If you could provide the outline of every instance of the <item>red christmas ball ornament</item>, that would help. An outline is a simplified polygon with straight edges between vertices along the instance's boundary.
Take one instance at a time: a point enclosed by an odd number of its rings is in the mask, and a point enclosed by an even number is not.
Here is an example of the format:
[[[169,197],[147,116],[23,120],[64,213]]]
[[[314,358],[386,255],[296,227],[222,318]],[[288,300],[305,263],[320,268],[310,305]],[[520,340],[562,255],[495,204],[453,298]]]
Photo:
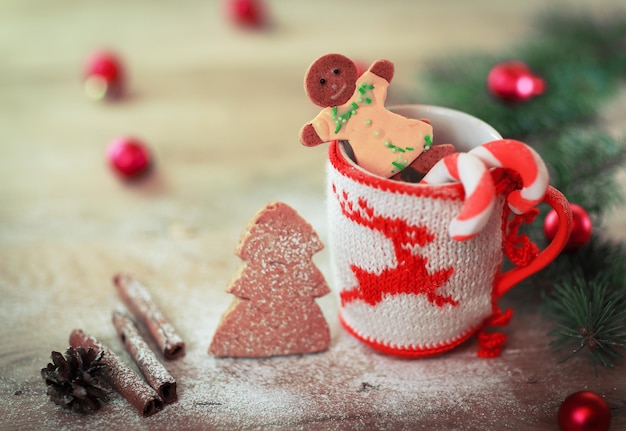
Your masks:
[[[244,28],[259,28],[264,27],[267,23],[265,4],[260,0],[227,0],[225,5],[227,13],[232,22]]]
[[[569,252],[576,251],[588,244],[591,238],[593,228],[591,219],[587,212],[580,206],[576,204],[570,204],[572,212],[572,228],[570,236],[563,250]],[[544,234],[547,241],[549,242],[553,240],[558,230],[559,224],[558,216],[555,210],[551,210],[546,216],[544,223]]]
[[[354,62],[356,63],[357,69],[357,74],[359,77],[369,69],[369,64],[364,61],[358,60]]]
[[[610,425],[612,416],[609,406],[603,398],[594,392],[588,391],[579,391],[568,396],[561,405],[558,412],[558,422],[559,426],[562,431],[607,431]]]
[[[489,71],[487,78],[487,86],[490,93],[499,99],[509,102],[524,102],[534,97],[544,93],[546,85],[544,80],[540,77],[533,73],[527,65],[520,61],[510,61],[497,64]]]
[[[119,137],[110,142],[106,152],[107,159],[112,169],[122,177],[128,179],[133,179],[137,178],[148,171],[151,165],[151,156],[150,152],[143,142],[137,139],[129,137]]]
[[[84,65],[85,92],[89,98],[96,100],[108,99],[120,97],[123,94],[125,85],[125,74],[122,62],[115,54],[109,51],[100,50],[92,52],[87,58]]]

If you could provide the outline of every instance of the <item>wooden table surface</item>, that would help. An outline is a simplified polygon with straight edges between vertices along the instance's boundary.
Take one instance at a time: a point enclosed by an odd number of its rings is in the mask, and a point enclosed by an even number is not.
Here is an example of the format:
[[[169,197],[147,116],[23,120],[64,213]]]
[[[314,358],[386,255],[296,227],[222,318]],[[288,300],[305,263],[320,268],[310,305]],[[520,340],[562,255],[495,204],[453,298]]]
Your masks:
[[[477,359],[475,339],[443,357],[410,361],[377,355],[348,336],[337,324],[337,301],[333,294],[319,300],[332,329],[332,345],[328,353],[258,360],[216,359],[205,353],[219,319],[232,297],[223,290],[240,263],[232,251],[247,220],[267,202],[277,200],[290,204],[326,238],[327,231],[324,207],[324,148],[306,149],[298,144],[298,129],[318,112],[302,92],[303,73],[313,59],[326,52],[339,52],[366,62],[385,56],[397,65],[389,102],[400,103],[417,93],[419,71],[432,59],[467,50],[500,52],[532,35],[532,20],[547,2],[453,1],[430,2],[342,0],[268,2],[274,25],[268,32],[241,32],[225,20],[220,2],[189,0],[177,2],[130,0],[108,2],[1,0],[0,13],[0,429],[87,429],[194,429],[556,429],[556,413],[565,396],[585,388],[602,394],[613,410],[613,430],[626,429],[626,367],[595,375],[584,356],[562,364],[547,346],[546,328],[535,307],[504,301],[517,309],[503,356],[491,360]],[[52,350],[64,351],[72,328],[81,328],[99,338],[128,361],[110,321],[111,311],[121,305],[110,279],[117,271],[130,272],[144,282],[188,344],[187,357],[165,364],[178,381],[180,400],[152,417],[143,418],[117,395],[96,415],[85,417],[63,411],[48,400],[39,370],[47,364]],[[122,56],[129,71],[129,95],[118,103],[98,103],[85,98],[82,87],[82,62],[89,52],[98,47],[112,48]],[[140,137],[152,148],[157,163],[151,175],[135,185],[119,181],[106,166],[104,152],[109,140],[124,133]],[[608,131],[623,132],[626,124],[626,91],[608,105],[602,119]],[[608,219],[609,233],[626,239],[622,209]],[[625,9],[622,0],[594,2],[593,14]],[[587,0],[551,2],[566,10],[591,7]],[[314,259],[330,280],[327,250]]]

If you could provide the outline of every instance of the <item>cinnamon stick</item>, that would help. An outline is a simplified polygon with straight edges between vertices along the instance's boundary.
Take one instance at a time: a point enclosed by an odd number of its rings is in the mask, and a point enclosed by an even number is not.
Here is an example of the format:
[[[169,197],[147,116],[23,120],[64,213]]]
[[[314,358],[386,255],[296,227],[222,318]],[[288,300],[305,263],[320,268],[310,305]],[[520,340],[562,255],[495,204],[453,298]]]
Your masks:
[[[118,292],[128,308],[132,313],[148,330],[166,359],[173,359],[184,356],[185,352],[185,344],[174,328],[152,300],[151,296],[146,288],[140,282],[128,275],[122,274],[117,274],[113,280]]]
[[[150,386],[154,389],[166,404],[173,402],[177,400],[176,387],[176,381],[169,373],[161,363],[140,334],[136,325],[131,316],[126,313],[118,311],[114,311],[112,317],[113,323],[124,344],[126,349]]]
[[[123,362],[119,358],[116,354],[103,345],[93,337],[86,335],[81,329],[74,329],[70,335],[69,342],[72,347],[92,348],[98,351],[103,351],[101,362],[107,367],[108,371],[104,377],[108,382],[114,388],[126,399],[145,416],[149,416],[156,413],[163,408],[163,402],[155,391],[136,373]]]

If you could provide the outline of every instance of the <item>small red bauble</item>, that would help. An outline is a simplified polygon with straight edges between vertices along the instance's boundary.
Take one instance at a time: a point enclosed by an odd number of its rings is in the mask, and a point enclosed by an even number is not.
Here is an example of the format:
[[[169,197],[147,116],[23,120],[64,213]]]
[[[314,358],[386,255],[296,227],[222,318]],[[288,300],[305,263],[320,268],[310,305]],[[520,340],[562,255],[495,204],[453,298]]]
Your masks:
[[[259,28],[265,26],[266,22],[266,9],[262,0],[227,0],[225,6],[226,6],[226,10],[232,22],[242,27],[249,28]]]
[[[520,61],[510,61],[496,64],[489,72],[487,78],[487,86],[489,91],[496,97],[502,100],[510,102],[523,102],[528,100],[545,92],[545,81],[540,77],[534,74],[526,64]]]
[[[355,61],[355,63],[357,67],[357,74],[359,77],[369,69],[369,64],[359,60],[357,61]]]
[[[588,244],[591,238],[593,228],[591,219],[587,212],[580,206],[575,204],[570,204],[572,212],[572,228],[570,236],[563,250],[569,252],[576,251]],[[547,241],[553,241],[559,226],[559,221],[558,216],[555,210],[551,210],[546,216],[544,223],[544,234]]]
[[[125,75],[122,63],[116,55],[108,51],[95,51],[88,56],[84,66],[85,91],[88,97],[96,100],[100,100],[106,98],[115,98],[123,95],[125,84]]]
[[[561,405],[558,412],[558,422],[559,426],[562,431],[607,431],[610,425],[612,416],[609,406],[603,398],[594,392],[588,391],[579,391],[568,396]]]
[[[112,140],[107,149],[106,154],[109,164],[119,175],[127,179],[131,179],[136,178],[147,172],[151,164],[151,155],[144,143],[137,139],[129,137],[122,137]]]

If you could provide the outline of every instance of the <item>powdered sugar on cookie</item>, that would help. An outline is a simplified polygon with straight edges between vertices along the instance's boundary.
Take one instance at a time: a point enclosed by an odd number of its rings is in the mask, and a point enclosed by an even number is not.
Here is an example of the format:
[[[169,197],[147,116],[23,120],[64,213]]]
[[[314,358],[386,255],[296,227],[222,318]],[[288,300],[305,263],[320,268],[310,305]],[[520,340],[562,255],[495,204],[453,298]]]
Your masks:
[[[230,307],[223,315],[209,348],[209,353],[218,357],[262,357],[315,352],[327,350],[330,343],[330,332],[324,316],[315,299],[330,292],[322,273],[311,261],[313,255],[324,248],[318,236],[311,226],[286,204],[277,202],[268,204],[254,216],[243,233],[236,253],[244,262],[226,291],[236,296]]]

